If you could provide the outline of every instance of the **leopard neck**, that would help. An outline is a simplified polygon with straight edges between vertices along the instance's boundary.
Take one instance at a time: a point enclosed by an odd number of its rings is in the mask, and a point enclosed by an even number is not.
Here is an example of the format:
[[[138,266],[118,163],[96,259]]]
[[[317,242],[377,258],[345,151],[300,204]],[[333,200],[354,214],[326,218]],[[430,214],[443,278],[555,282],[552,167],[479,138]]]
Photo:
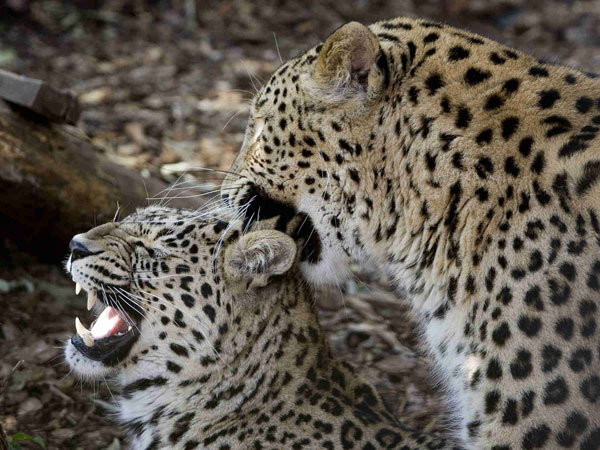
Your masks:
[[[398,43],[384,42],[386,51],[395,61],[408,61],[402,76],[397,81],[394,90],[386,97],[378,128],[393,131],[385,134],[376,129],[370,134],[376,137],[372,147],[380,151],[370,153],[368,166],[376,169],[362,174],[361,196],[368,197],[371,204],[368,220],[359,221],[359,226],[348,234],[347,240],[359,243],[358,257],[376,261],[386,269],[397,290],[410,295],[415,310],[428,316],[452,305],[456,298],[469,299],[470,274],[487,259],[490,235],[498,231],[502,218],[499,212],[510,201],[514,202],[520,181],[512,179],[502,155],[492,158],[489,153],[499,151],[487,146],[488,129],[477,121],[491,114],[483,110],[489,97],[500,90],[514,89],[511,79],[519,66],[525,73],[535,62],[530,56],[522,55],[508,67],[500,67],[494,74],[495,83],[481,83],[471,88],[465,80],[465,70],[459,70],[448,62],[449,47],[457,43],[443,34],[453,31],[432,30],[440,36],[435,53],[426,45],[417,43],[409,48],[401,35]],[[472,54],[479,54],[484,61],[488,56],[482,46],[475,44],[467,47]],[[495,140],[506,140],[503,135],[513,122],[498,130],[490,130]],[[492,159],[495,167],[495,172],[487,163]],[[405,33],[407,39],[416,42],[411,34]],[[363,212],[356,206],[356,216]],[[513,192],[507,194],[508,185]]]
[[[579,172],[581,160],[564,155],[584,145],[585,135],[578,134],[590,129],[594,119],[573,111],[561,118],[540,106],[540,92],[550,91],[554,84],[563,82],[564,72],[556,71],[547,76],[545,70],[533,57],[511,51],[498,44],[497,49],[510,62],[493,67],[493,71],[457,64],[448,59],[456,50],[456,40],[443,35],[446,31],[439,31],[440,35],[435,54],[428,50],[426,45],[417,45],[408,57],[409,65],[382,109],[379,128],[394,131],[389,133],[371,132],[376,139],[372,146],[380,153],[370,152],[367,166],[374,170],[362,174],[361,195],[368,197],[371,204],[369,221],[359,221],[358,232],[348,230],[346,241],[359,242],[361,255],[375,260],[385,267],[399,288],[404,286],[411,295],[416,310],[431,315],[458,302],[467,302],[485,280],[475,278],[474,274],[484,274],[497,263],[493,250],[498,235],[504,233],[508,219],[515,228],[525,219],[522,212],[537,209],[542,214],[549,196],[555,195],[560,204],[565,201],[561,186],[568,190]],[[475,43],[464,48],[474,60],[488,61],[489,47]],[[385,43],[390,55],[407,54],[401,36],[397,45]],[[581,75],[579,82],[583,92],[593,90],[596,82]],[[515,115],[515,105],[528,105],[528,115]]]

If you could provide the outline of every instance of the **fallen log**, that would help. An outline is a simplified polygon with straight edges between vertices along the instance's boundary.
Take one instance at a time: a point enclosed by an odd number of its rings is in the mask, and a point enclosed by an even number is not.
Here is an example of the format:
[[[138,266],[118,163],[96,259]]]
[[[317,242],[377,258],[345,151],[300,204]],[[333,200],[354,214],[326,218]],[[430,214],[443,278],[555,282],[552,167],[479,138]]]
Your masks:
[[[147,192],[153,195],[169,187],[159,178],[151,176],[144,178],[137,172],[111,162],[94,148],[93,144],[76,128],[54,124],[36,117],[25,117],[0,105],[0,267],[9,261],[7,246],[34,255],[41,261],[57,262],[65,256],[70,239],[74,234],[84,231],[97,224],[112,220],[119,204],[125,214],[147,204]],[[197,199],[181,199],[169,204],[174,206],[196,208],[203,203]]]

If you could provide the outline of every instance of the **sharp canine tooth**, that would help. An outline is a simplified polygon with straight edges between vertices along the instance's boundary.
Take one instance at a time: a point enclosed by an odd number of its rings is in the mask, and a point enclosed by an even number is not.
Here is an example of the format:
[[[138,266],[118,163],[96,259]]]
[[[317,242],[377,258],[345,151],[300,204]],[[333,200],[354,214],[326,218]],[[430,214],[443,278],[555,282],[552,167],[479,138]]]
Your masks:
[[[96,297],[93,292],[90,291],[88,294],[87,303],[87,309],[89,310],[92,308],[96,301]]]
[[[76,329],[78,334],[82,337],[84,337],[85,334],[89,333],[89,330],[85,328],[85,327],[80,321],[78,317],[76,317],[75,322]]]
[[[86,346],[91,347],[93,346],[95,341],[91,333],[88,333],[82,337]]]
[[[81,291],[82,288],[80,284],[78,283],[76,283],[75,290],[76,295],[78,295]]]
[[[81,336],[86,346],[90,347],[93,346],[95,341],[90,331],[85,328],[85,327],[80,321],[78,317],[76,317],[75,322],[76,329],[78,334]]]

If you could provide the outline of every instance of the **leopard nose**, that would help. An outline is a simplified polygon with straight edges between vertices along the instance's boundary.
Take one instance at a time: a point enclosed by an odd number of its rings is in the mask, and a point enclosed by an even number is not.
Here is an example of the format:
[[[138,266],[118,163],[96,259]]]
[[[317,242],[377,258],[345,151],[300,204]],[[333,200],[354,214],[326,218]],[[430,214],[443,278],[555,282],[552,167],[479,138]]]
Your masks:
[[[69,245],[71,252],[71,263],[79,259],[83,258],[92,254],[93,252],[88,249],[84,244],[77,239],[76,235],[71,241]]]

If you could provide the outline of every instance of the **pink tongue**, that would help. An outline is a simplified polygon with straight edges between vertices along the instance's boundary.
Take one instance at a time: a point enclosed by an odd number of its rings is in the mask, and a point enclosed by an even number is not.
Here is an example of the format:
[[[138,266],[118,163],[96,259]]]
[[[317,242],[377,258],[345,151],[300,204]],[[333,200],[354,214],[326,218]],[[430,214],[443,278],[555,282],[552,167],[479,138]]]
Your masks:
[[[120,317],[116,309],[110,306],[105,308],[94,324],[90,331],[94,339],[98,339],[112,336],[120,332],[126,332],[129,328],[127,323]]]

